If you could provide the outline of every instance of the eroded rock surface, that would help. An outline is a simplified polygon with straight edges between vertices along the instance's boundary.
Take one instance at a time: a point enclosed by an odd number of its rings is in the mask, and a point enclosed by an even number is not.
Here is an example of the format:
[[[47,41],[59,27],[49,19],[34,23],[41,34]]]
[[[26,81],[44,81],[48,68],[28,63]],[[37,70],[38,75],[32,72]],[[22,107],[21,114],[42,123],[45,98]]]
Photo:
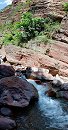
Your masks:
[[[20,77],[13,76],[11,77],[7,77],[0,80],[0,105],[6,105],[16,107],[21,107],[22,108],[28,106],[31,100],[33,99],[34,100],[38,98],[38,94],[36,88],[35,90],[34,86],[30,84],[30,83],[25,80],[18,78]]]
[[[60,19],[62,19],[65,14],[65,12],[63,10],[63,6],[62,6],[64,2],[67,2],[67,0],[62,0],[64,1],[58,0],[33,0],[33,2],[31,6],[31,11],[32,9],[33,13],[35,13],[36,16],[41,16],[45,17],[49,14],[50,16],[51,14],[53,18],[57,18],[58,21],[58,17]]]
[[[67,58],[68,54],[68,45],[66,43],[54,41],[53,42],[55,43],[50,45],[50,44],[43,46],[42,45],[43,50],[43,54],[42,51],[38,52],[35,52],[34,50],[23,48],[17,47],[13,45],[9,45],[5,47],[4,48],[5,54],[6,52],[6,58],[7,60],[10,64],[19,65],[17,64],[22,65],[26,67],[30,66],[31,67],[44,68],[49,69],[50,73],[54,76],[57,74],[64,76],[68,76],[68,56]],[[47,54],[47,50],[49,50],[48,52]]]
[[[68,44],[68,14],[66,15],[65,15],[61,22],[61,27],[59,31],[54,33],[53,38],[57,40]]]

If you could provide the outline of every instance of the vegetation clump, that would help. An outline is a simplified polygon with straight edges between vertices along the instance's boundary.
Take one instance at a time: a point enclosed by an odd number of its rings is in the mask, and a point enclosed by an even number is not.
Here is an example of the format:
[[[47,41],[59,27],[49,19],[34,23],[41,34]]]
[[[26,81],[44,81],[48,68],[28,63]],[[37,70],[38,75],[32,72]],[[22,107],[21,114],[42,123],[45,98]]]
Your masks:
[[[68,12],[68,2],[65,2],[63,5],[64,11]]]
[[[3,42],[3,44],[14,44],[19,46],[23,46],[23,43],[27,43],[29,40],[34,39],[38,40],[38,42],[43,43],[41,42],[47,43],[49,39],[52,39],[52,33],[59,28],[59,23],[54,21],[53,20],[49,18],[33,17],[32,13],[28,12],[27,12],[23,14],[21,20],[18,22],[12,22],[5,25],[5,30],[7,30],[6,35],[4,35]]]

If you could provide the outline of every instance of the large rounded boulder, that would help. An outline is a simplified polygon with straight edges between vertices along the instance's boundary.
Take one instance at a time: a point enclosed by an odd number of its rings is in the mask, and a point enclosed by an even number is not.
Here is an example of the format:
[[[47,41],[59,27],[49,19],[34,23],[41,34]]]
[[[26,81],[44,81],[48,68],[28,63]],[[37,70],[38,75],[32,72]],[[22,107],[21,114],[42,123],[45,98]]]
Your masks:
[[[33,88],[35,87],[27,81],[27,80],[19,78],[20,77],[13,76],[11,77],[2,78],[0,81],[0,105],[6,105],[14,107],[21,107],[21,108],[25,107],[29,105],[30,101],[32,101],[38,98],[38,93],[36,89],[37,88]]]
[[[15,75],[15,71],[13,67],[9,65],[1,64],[0,65],[0,79],[5,77],[9,77]]]
[[[0,118],[0,130],[10,130],[15,128],[16,126],[16,125],[15,121],[9,118],[1,117]]]

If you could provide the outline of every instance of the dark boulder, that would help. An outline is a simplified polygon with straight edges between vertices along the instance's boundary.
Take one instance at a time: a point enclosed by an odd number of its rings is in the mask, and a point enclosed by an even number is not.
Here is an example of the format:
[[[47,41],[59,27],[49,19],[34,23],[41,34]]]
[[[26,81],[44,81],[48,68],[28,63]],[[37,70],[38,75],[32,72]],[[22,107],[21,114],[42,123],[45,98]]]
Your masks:
[[[53,80],[52,85],[52,87],[56,92],[57,97],[68,99],[68,83],[63,83],[59,80]]]
[[[0,117],[0,130],[10,130],[16,127],[16,124],[14,120],[8,118]]]
[[[67,91],[68,91],[68,83],[64,83],[61,87],[62,90]]]
[[[28,106],[30,102],[30,101],[34,100],[38,98],[38,93],[36,89],[35,87],[34,89],[34,86],[28,82],[28,81],[15,76],[11,76],[13,77],[7,77],[0,80],[0,105],[6,105],[14,107],[18,107],[22,108]]]
[[[68,83],[63,83],[65,84],[62,84],[61,88],[58,90],[57,91],[58,96],[63,98],[68,99]]]
[[[15,75],[15,71],[13,67],[12,66],[4,65],[6,64],[1,64],[0,67],[0,79],[5,77],[9,77]]]
[[[44,93],[46,94],[50,97],[56,97],[56,92],[54,90],[50,89]]]
[[[56,79],[52,81],[52,87],[57,90],[61,88],[62,84],[63,83],[59,80]]]

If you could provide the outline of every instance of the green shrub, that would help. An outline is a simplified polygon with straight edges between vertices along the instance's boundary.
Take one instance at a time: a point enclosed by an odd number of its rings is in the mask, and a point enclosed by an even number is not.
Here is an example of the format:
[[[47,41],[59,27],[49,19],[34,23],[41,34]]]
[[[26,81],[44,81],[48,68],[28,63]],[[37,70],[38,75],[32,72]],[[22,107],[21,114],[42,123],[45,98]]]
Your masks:
[[[12,43],[13,44],[22,46],[23,43],[26,43],[32,39],[36,38],[36,42],[37,41],[41,43],[44,42],[42,43],[47,43],[48,41],[48,39],[52,39],[52,33],[57,30],[59,29],[60,25],[58,22],[53,22],[53,20],[48,17],[46,18],[37,17],[33,17],[32,13],[28,12],[27,12],[23,14],[21,20],[22,21],[16,22],[12,22],[14,23],[10,22],[5,24],[2,28],[0,26],[0,30],[3,30],[4,33],[8,33],[5,35],[4,36],[3,43],[6,44]]]
[[[15,31],[16,30],[21,28],[21,22],[15,22],[13,27]]]
[[[47,44],[48,40],[49,42],[47,35],[43,35],[45,34],[38,36],[35,38],[36,43],[42,43]]]
[[[22,33],[20,32],[16,32],[14,36],[13,37],[14,42],[17,46],[18,45],[23,41],[22,38]]]
[[[63,5],[64,11],[68,12],[68,2],[65,2]]]
[[[3,42],[5,45],[10,44],[10,43],[13,39],[13,38],[12,34],[6,34],[4,37]]]
[[[24,13],[21,20],[21,25],[23,26],[21,26],[23,31],[26,33],[27,37],[28,41],[29,40],[34,37],[38,35],[41,31],[43,31],[45,27],[44,24],[44,19],[43,18],[35,17],[32,16],[32,13],[28,12],[26,13]]]

